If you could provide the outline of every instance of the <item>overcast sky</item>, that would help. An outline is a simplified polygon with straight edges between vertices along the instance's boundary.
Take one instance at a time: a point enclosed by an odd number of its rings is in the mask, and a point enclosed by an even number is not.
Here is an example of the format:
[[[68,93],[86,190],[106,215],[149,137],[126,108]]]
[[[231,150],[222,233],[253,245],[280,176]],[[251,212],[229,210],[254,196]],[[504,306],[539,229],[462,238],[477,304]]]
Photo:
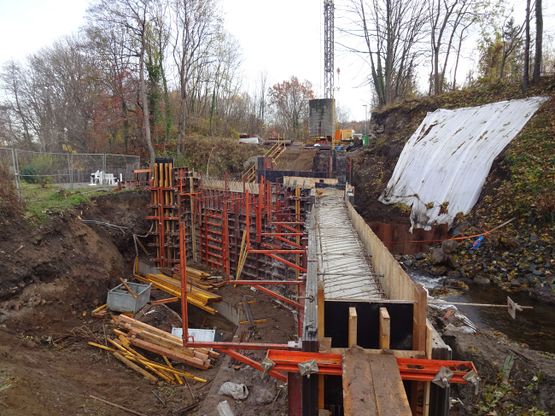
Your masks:
[[[322,96],[323,78],[323,21],[322,0],[221,0],[227,30],[240,42],[242,58],[242,70],[245,76],[244,88],[252,92],[261,73],[267,72],[269,86],[295,75],[302,80],[307,79],[312,83],[317,96]],[[77,30],[84,24],[84,16],[90,0],[0,0],[0,65],[11,59],[22,61],[30,54]],[[352,118],[361,120],[366,116],[363,105],[370,102],[370,86],[362,86],[367,70],[360,59],[336,46],[335,66],[340,68],[340,76],[335,80],[337,105],[350,113]],[[555,35],[555,0],[544,0],[544,23],[547,35]],[[508,0],[520,9],[524,7],[524,0]],[[473,59],[472,53],[468,53],[469,68]],[[338,6],[344,0],[335,0]]]

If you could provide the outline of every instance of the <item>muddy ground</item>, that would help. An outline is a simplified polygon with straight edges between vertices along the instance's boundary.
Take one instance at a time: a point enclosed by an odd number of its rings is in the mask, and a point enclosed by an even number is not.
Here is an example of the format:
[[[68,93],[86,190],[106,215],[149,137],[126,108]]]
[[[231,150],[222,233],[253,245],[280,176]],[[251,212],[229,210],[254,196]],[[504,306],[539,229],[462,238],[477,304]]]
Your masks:
[[[107,290],[117,284],[119,277],[130,278],[135,251],[132,234],[146,234],[149,225],[143,219],[147,194],[134,192],[124,192],[99,197],[86,207],[53,216],[42,226],[31,226],[22,220],[12,219],[1,227],[0,260],[0,414],[8,416],[33,415],[124,415],[128,413],[94,399],[91,395],[132,409],[146,415],[212,414],[218,402],[225,399],[241,414],[278,414],[287,407],[287,396],[272,378],[261,379],[260,374],[222,356],[214,362],[214,367],[207,371],[187,369],[209,380],[206,384],[190,382],[190,387],[161,384],[151,384],[113,358],[110,354],[87,345],[88,340],[103,343],[111,331],[111,320],[91,318],[91,310],[105,302]],[[295,331],[291,313],[262,295],[245,288],[220,289],[228,301],[238,302],[244,298],[254,301],[252,308],[255,319],[267,319],[253,331],[242,325],[236,333],[247,332],[240,337],[258,341],[286,342]],[[234,326],[191,308],[192,322],[199,327],[220,327],[222,339],[231,340],[236,330]],[[230,380],[245,382],[252,393],[242,403],[217,394],[221,383]],[[83,223],[82,219],[93,220],[104,224]],[[107,226],[113,223],[121,228]]]

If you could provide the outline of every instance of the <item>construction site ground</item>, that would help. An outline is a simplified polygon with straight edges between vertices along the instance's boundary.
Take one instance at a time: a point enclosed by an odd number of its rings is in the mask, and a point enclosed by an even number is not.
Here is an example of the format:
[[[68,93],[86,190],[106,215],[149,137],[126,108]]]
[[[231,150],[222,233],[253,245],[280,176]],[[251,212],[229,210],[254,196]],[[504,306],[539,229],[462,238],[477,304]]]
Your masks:
[[[129,413],[96,400],[94,396],[148,415],[212,414],[219,402],[225,399],[237,413],[245,415],[286,414],[287,393],[275,381],[222,355],[208,371],[186,369],[209,380],[207,383],[189,382],[190,389],[185,385],[152,384],[114,359],[111,354],[87,345],[88,340],[102,343],[111,332],[110,318],[98,319],[91,317],[91,310],[105,302],[107,290],[117,285],[119,277],[130,278],[135,251],[131,234],[145,234],[144,209],[145,197],[139,193],[127,192],[98,198],[89,206],[79,210],[56,215],[40,226],[32,226],[22,220],[14,219],[2,225],[0,231],[4,237],[0,244],[0,415],[123,415]],[[249,337],[239,334],[245,330],[253,341],[285,343],[296,330],[295,322],[290,312],[264,295],[243,287],[225,287],[218,291],[230,304],[249,299],[254,319],[266,319],[250,332],[247,325],[241,325],[238,331],[230,324],[203,312],[191,308],[192,323],[207,328],[218,327],[225,340],[231,340],[234,334],[245,340]],[[225,381],[244,382],[250,390],[249,398],[241,402],[218,394],[219,387]],[[84,224],[80,219],[91,219],[108,224],[116,224],[126,228],[116,229],[107,226]],[[168,311],[170,318],[161,320],[179,323],[177,314]],[[246,353],[258,360],[261,353]]]

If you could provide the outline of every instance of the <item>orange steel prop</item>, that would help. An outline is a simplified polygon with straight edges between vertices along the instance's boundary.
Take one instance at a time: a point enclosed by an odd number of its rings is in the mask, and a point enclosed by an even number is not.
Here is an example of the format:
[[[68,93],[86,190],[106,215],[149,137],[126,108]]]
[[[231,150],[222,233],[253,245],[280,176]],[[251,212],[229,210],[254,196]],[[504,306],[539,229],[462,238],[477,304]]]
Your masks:
[[[439,360],[428,359],[402,358],[395,357],[397,362],[402,380],[431,382],[439,371],[441,367],[447,367],[453,372],[453,376],[450,380],[450,383],[464,384],[468,382],[463,378],[470,372],[477,372],[473,362],[467,361]],[[342,376],[342,354],[293,351],[272,350],[268,350],[267,354],[267,358],[275,363],[274,370],[285,372],[291,372],[295,373],[299,372],[298,364],[313,360],[318,364],[319,374],[327,375]]]

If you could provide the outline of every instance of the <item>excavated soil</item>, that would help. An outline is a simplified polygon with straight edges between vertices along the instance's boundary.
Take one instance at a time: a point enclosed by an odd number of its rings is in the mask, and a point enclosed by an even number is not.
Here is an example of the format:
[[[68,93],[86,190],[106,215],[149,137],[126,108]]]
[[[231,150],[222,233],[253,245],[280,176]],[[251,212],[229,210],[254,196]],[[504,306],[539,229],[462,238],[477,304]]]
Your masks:
[[[15,217],[0,226],[0,328],[0,414],[8,416],[39,415],[125,415],[129,413],[94,399],[91,395],[131,409],[145,415],[164,415],[213,414],[219,401],[226,400],[240,415],[287,414],[287,393],[271,378],[262,378],[258,372],[223,356],[216,360],[214,367],[206,371],[186,369],[209,380],[207,384],[192,382],[187,385],[152,384],[116,360],[107,352],[88,346],[88,340],[103,344],[111,331],[110,318],[93,319],[90,312],[105,301],[107,290],[119,283],[118,277],[130,278],[135,251],[132,235],[148,233],[148,225],[144,218],[147,193],[123,192],[99,197],[85,207],[53,216],[42,226],[34,227]],[[222,339],[231,340],[234,336],[253,342],[287,342],[296,331],[291,313],[262,295],[245,288],[228,287],[219,291],[229,303],[235,304],[244,299],[256,302],[251,305],[254,319],[267,319],[253,330],[242,324],[238,330],[222,318],[215,318],[191,306],[190,318],[194,327],[217,328]],[[242,402],[218,394],[219,387],[225,381],[245,382],[250,390],[250,396]],[[168,330],[170,321],[176,326],[180,316],[166,308],[168,312],[152,323]],[[256,354],[244,352],[257,360],[262,359]],[[94,225],[81,220],[95,220]],[[154,291],[155,296],[164,297]]]

